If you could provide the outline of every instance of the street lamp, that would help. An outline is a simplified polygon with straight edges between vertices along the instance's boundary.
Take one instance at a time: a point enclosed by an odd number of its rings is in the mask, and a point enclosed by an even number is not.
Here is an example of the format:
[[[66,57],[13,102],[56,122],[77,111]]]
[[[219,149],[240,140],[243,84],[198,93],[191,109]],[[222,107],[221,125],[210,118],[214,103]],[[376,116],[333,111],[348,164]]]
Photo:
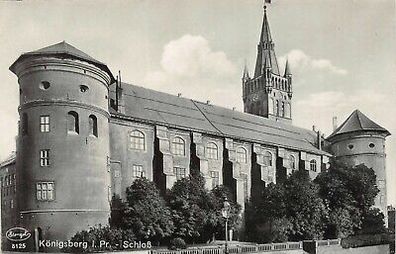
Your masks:
[[[229,253],[228,246],[228,221],[230,213],[230,208],[231,208],[230,204],[227,199],[227,197],[225,197],[224,200],[222,212],[222,215],[225,219],[225,254],[227,254]]]

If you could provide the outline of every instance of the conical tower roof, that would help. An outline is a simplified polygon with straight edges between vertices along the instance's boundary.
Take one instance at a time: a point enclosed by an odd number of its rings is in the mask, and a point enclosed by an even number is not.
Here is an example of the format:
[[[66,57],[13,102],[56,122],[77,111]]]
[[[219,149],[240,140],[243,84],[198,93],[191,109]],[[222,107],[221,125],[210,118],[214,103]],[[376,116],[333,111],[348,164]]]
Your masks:
[[[264,9],[264,13],[261,32],[259,44],[259,48],[257,57],[256,62],[256,66],[254,76],[255,77],[262,75],[263,67],[270,67],[273,74],[280,75],[278,64],[274,48],[274,44],[272,38],[270,30],[269,22],[268,21],[266,7]]]
[[[358,110],[355,110],[334,132],[326,139],[331,139],[339,135],[349,133],[367,131],[382,133],[386,135],[386,136],[390,135],[389,131],[379,125],[370,119],[368,117]]]
[[[75,59],[87,62],[96,66],[109,74],[113,82],[114,78],[112,74],[107,65],[97,60],[80,50],[68,43],[63,41],[56,44],[52,45],[33,51],[22,54],[9,68],[11,71],[15,73],[15,67],[16,63],[22,60],[30,57],[41,56],[49,56],[63,58],[71,59]]]

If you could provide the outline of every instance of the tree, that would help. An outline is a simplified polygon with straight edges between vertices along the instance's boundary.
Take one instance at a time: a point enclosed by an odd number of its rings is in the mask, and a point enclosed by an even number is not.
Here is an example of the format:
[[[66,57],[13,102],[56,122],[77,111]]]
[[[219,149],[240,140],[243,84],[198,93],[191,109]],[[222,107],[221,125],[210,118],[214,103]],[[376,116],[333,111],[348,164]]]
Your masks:
[[[285,182],[284,186],[285,190],[286,210],[286,216],[290,221],[292,225],[292,231],[289,240],[298,241],[310,239],[319,239],[323,237],[324,229],[325,229],[324,225],[328,215],[328,209],[323,201],[319,196],[319,186],[312,181],[311,180],[307,171],[299,170],[301,171],[295,171]]]
[[[173,221],[175,226],[174,237],[179,237],[190,243],[199,242],[210,242],[219,231],[223,236],[225,220],[222,217],[221,210],[223,207],[224,198],[227,197],[231,205],[231,213],[229,221],[230,228],[238,229],[241,221],[240,212],[241,206],[232,201],[230,192],[223,186],[219,186],[210,191],[205,188],[205,182],[203,177],[198,172],[176,182],[172,188],[168,193],[168,202],[172,212]]]
[[[123,215],[121,228],[132,230],[138,239],[145,239],[153,241],[154,243],[158,243],[162,239],[170,236],[173,232],[174,227],[170,210],[166,205],[165,200],[160,195],[159,191],[154,183],[144,178],[136,179],[131,186],[127,188],[126,193],[127,205],[123,207],[123,211],[120,213]]]
[[[369,168],[362,164],[353,167],[334,160],[331,163],[330,169],[321,173],[314,181],[320,186],[319,195],[327,204],[330,212],[325,235],[328,238],[346,237],[358,232],[362,232],[361,228],[363,224],[363,218],[373,218],[374,214],[370,209],[374,202],[375,198],[379,191],[376,185],[376,176],[374,170]],[[371,223],[366,220],[365,227]]]

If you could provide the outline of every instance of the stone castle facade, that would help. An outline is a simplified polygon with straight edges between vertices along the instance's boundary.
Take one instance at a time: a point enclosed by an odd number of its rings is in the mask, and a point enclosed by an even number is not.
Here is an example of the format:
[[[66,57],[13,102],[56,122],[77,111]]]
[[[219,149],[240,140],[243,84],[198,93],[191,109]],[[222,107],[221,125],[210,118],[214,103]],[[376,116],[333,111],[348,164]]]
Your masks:
[[[265,11],[258,48],[257,60],[253,77],[245,69],[242,79],[244,113],[189,99],[160,92],[121,82],[114,77],[108,66],[67,43],[63,42],[21,55],[9,68],[18,78],[20,97],[19,113],[20,119],[16,153],[0,165],[2,200],[2,229],[3,243],[7,242],[4,236],[7,229],[16,226],[24,227],[34,234],[28,246],[33,249],[39,239],[68,239],[76,232],[97,224],[107,224],[110,213],[110,201],[113,193],[125,198],[125,190],[136,178],[145,177],[155,182],[161,190],[171,188],[175,181],[189,175],[191,170],[199,170],[206,180],[206,187],[210,189],[223,183],[232,190],[235,200],[243,206],[248,198],[257,193],[267,184],[281,181],[295,170],[307,170],[312,178],[327,168],[330,157],[335,156],[353,165],[363,163],[376,170],[380,191],[376,204],[386,213],[385,139],[389,132],[366,117],[359,111],[355,111],[326,141],[319,132],[303,129],[292,125],[292,75],[288,63],[282,75],[279,69],[267,18]],[[326,152],[322,147],[325,142],[329,144]]]

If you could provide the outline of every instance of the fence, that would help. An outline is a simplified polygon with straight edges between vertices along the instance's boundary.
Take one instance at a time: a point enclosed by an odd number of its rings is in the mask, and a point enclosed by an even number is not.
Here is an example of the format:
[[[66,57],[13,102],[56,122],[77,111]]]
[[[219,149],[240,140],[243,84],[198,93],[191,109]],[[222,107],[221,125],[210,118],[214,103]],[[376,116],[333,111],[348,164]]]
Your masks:
[[[257,244],[255,245],[237,245],[229,246],[228,250],[230,254],[247,253],[267,252],[277,250],[296,250],[303,249],[303,242],[286,242],[284,243]],[[217,247],[202,247],[194,248],[179,250],[152,250],[151,253],[154,254],[224,254],[224,246],[219,246]]]

